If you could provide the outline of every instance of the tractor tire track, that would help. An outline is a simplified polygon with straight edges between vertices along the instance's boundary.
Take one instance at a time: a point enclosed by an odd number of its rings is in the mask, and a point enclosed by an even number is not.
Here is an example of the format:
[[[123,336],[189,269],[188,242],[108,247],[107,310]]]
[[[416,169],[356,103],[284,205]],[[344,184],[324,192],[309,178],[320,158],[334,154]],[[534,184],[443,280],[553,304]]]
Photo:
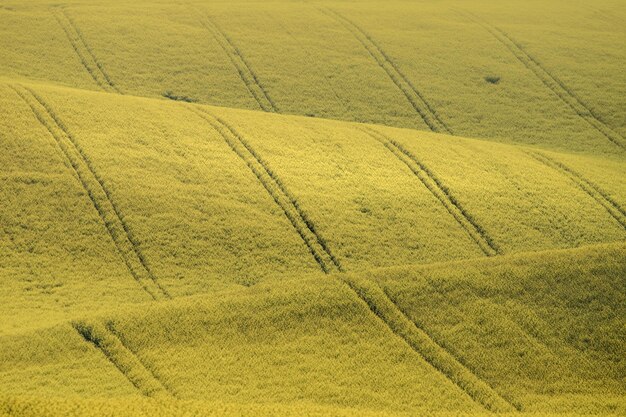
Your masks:
[[[395,62],[385,53],[369,34],[365,32],[362,28],[352,21],[335,11],[330,9],[317,9],[322,13],[338,22],[348,30],[366,50],[377,63],[387,74],[390,79],[406,97],[410,104],[418,114],[426,125],[433,131],[453,134],[452,130],[441,118],[435,110],[425,98],[423,94],[419,91],[399,68]]]
[[[122,93],[112,81],[86,42],[82,34],[74,22],[63,9],[59,9],[52,12],[58,23],[65,33],[67,38],[84,67],[93,79],[104,91],[111,92]]]
[[[541,163],[565,176],[579,188],[592,198],[599,204],[626,230],[626,210],[619,205],[615,200],[597,186],[572,169],[568,167],[564,164],[542,153],[535,151],[526,151],[526,153]]]
[[[108,189],[92,165],[89,159],[60,119],[55,114],[47,103],[33,91],[23,86],[10,86],[16,93],[31,109],[36,118],[46,129],[50,134],[92,202],[122,259],[133,277],[153,299],[171,298],[168,292],[162,287],[149,267],[147,261],[123,216],[113,199]]]
[[[111,325],[107,326],[95,322],[89,323],[82,321],[72,323],[73,327],[80,336],[87,342],[95,346],[124,376],[133,386],[145,396],[154,398],[173,397],[172,393],[152,371],[145,367],[145,366],[136,354],[127,348],[117,334],[110,330]]]
[[[366,304],[370,311],[380,319],[394,334],[400,338],[416,353],[437,371],[468,395],[474,401],[490,412],[512,412],[521,410],[497,393],[492,387],[460,362],[447,350],[439,344],[422,328],[415,323],[389,296],[378,284],[372,281],[348,276],[341,278],[355,294]]]
[[[614,144],[626,151],[626,141],[622,135],[612,129],[602,121],[600,117],[567,86],[559,79],[545,68],[516,41],[512,37],[502,30],[467,12],[458,12],[463,16],[481,26],[486,30],[498,41],[504,46],[530,71],[549,89],[564,103],[569,107],[580,117],[607,139]]]
[[[259,80],[257,75],[243,55],[240,50],[219,26],[208,16],[204,16],[198,12],[199,21],[203,28],[209,32],[218,43],[237,71],[242,81],[261,109],[267,112],[274,112],[278,113],[279,109]]]
[[[402,146],[401,144],[378,131],[368,127],[363,127],[359,129],[379,142],[399,160],[406,165],[430,192],[444,207],[454,218],[457,222],[466,232],[472,240],[476,243],[486,256],[494,256],[502,253],[499,247],[488,234],[461,205],[451,194],[448,188],[444,186],[437,176],[411,153]]]
[[[163,378],[157,373],[153,366],[149,365],[143,360],[142,360],[138,354],[135,350],[131,349],[126,339],[123,335],[115,326],[114,322],[110,321],[106,323],[106,329],[114,336],[118,339],[121,345],[137,359],[150,375],[154,380],[158,381],[161,386],[169,394],[174,397],[179,397],[174,390],[170,385],[165,383]]]
[[[224,121],[205,110],[190,106],[185,107],[191,111],[209,124],[219,133],[230,148],[249,168],[283,212],[299,235],[322,270],[326,273],[337,271],[342,272],[343,268],[340,262],[333,254],[325,240],[316,229],[313,223],[290,192],[286,188],[280,179],[260,156],[251,146],[245,138]]]

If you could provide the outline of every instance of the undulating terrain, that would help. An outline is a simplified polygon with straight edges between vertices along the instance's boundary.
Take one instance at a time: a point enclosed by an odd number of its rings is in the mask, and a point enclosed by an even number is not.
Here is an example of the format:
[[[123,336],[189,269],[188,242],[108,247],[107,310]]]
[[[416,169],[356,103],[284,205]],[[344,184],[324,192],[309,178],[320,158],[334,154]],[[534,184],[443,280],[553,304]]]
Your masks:
[[[626,4],[622,1],[281,1],[23,1],[1,0],[0,15],[0,416],[335,416],[626,415],[626,71]]]

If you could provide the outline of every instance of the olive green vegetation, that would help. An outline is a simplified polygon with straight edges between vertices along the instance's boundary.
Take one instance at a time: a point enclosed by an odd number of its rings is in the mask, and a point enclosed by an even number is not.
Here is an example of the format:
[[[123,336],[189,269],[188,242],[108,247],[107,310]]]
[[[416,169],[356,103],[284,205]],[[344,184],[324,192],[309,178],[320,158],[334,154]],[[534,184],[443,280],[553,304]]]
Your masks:
[[[626,413],[626,140],[626,91],[623,2],[605,0],[589,6],[557,0],[546,2],[310,2],[106,2],[3,1],[0,5],[0,402],[0,416],[319,415],[605,415]]]
[[[83,314],[79,320],[3,337],[0,377],[6,398],[1,406],[15,411],[50,410],[51,416],[89,408],[94,415],[107,410],[113,398],[112,411],[143,395],[153,398],[144,406],[165,413],[207,409],[228,410],[237,415],[254,406],[268,413],[280,404],[278,414],[300,414],[299,409],[310,403],[310,414],[349,414],[350,410],[419,415],[447,411],[479,415],[488,410],[534,414],[566,412],[619,414],[625,411],[623,378],[625,293],[626,247],[621,243],[576,249],[531,253],[423,266],[392,267],[364,273],[269,280],[251,287],[239,287],[163,302],[129,306],[104,314]],[[41,398],[63,398],[46,403]]]
[[[615,154],[626,148],[626,80],[623,24],[626,12],[623,0],[601,0],[588,5],[561,0],[520,2],[516,1],[415,2],[388,1],[382,10],[378,1],[349,2],[243,1],[189,2],[125,2],[107,1],[27,2],[5,0],[1,9],[0,75],[139,96],[161,97],[216,105],[382,124],[536,145],[587,153]]]
[[[2,333],[21,328],[34,315],[51,322],[87,308],[106,307],[121,300],[140,301],[206,292],[234,285],[251,285],[268,277],[325,271],[360,271],[375,267],[432,262],[624,240],[625,233],[626,166],[618,161],[604,165],[608,158],[567,155],[544,152],[536,154],[575,166],[596,166],[600,173],[586,174],[594,188],[587,188],[527,150],[513,146],[378,126],[363,130],[360,125],[247,111],[204,107],[147,99],[39,86],[9,84],[1,87],[0,101],[4,114],[2,136],[3,195],[8,203],[1,206],[6,241],[2,265],[7,272],[2,311],[16,318],[2,323]],[[17,291],[29,294],[26,298],[9,296]]]

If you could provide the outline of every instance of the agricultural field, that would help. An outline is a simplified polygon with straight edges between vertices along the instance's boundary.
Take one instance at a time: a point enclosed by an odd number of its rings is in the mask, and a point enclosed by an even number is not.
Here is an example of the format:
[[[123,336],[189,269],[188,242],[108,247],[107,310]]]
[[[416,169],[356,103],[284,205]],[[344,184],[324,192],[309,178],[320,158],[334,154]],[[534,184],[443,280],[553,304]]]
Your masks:
[[[0,299],[0,417],[71,416],[480,416],[490,414],[514,416],[626,415],[626,93],[626,4],[622,1],[349,1],[94,1],[0,0]]]

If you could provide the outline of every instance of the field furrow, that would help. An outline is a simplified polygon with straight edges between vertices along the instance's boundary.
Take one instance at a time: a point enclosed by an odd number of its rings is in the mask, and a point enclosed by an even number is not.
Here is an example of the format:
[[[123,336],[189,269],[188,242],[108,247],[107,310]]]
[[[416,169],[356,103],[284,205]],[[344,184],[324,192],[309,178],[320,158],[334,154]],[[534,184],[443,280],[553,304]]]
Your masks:
[[[626,141],[623,136],[604,123],[596,113],[585,103],[580,99],[576,93],[558,78],[545,68],[538,60],[528,53],[522,45],[501,29],[492,25],[477,17],[468,13],[461,13],[466,17],[483,27],[497,40],[503,45],[527,68],[548,88],[568,106],[580,117],[601,134],[617,146],[626,149]]]
[[[411,105],[431,130],[435,132],[449,133],[453,133],[449,126],[445,123],[419,90],[415,87],[405,74],[401,71],[396,63],[384,52],[373,38],[359,26],[351,20],[336,11],[329,9],[318,9],[323,13],[337,21],[352,33],[378,64],[387,74],[391,80],[403,93]]]
[[[212,19],[207,16],[203,16],[198,13],[201,25],[213,36],[236,69],[241,79],[262,110],[269,112],[277,112],[279,111],[276,105],[260,82],[256,74],[239,49],[227,35]]]
[[[169,298],[169,294],[159,283],[150,269],[137,241],[134,237],[120,210],[114,202],[109,191],[103,181],[99,176],[87,157],[63,123],[55,114],[42,98],[27,87],[17,86],[10,86],[31,109],[37,119],[48,131],[53,138],[95,207],[121,256],[132,275],[138,282],[154,299]]]
[[[570,179],[575,185],[586,193],[595,200],[619,223],[626,229],[626,210],[622,207],[604,191],[581,175],[564,164],[542,153],[535,151],[528,151],[527,153],[534,158],[545,165],[559,172]]]
[[[74,328],[86,342],[93,344],[143,395],[150,397],[173,397],[172,393],[140,359],[139,357],[126,346],[115,330],[111,322],[106,325],[95,322],[78,321],[72,324]]]
[[[513,412],[517,408],[506,400],[487,383],[474,374],[405,315],[399,308],[388,296],[379,285],[372,281],[350,277],[344,278],[344,282],[365,302],[373,313],[388,326],[391,331],[406,342],[410,347],[427,361],[431,365],[464,391],[468,396],[488,410],[494,412]]]
[[[434,197],[438,199],[447,210],[487,256],[492,256],[502,253],[497,245],[484,229],[466,211],[460,204],[450,193],[450,192],[432,172],[411,153],[396,141],[377,131],[369,127],[365,127],[361,129],[371,137],[378,141],[398,159],[406,165],[431,193]]]
[[[340,261],[332,253],[325,240],[316,229],[314,224],[300,207],[296,199],[288,191],[280,179],[271,169],[268,165],[250,145],[245,138],[224,121],[205,110],[201,111],[196,107],[187,107],[211,125],[224,139],[228,145],[246,164],[283,212],[300,236],[323,271],[327,273],[334,270],[343,271]]]
[[[82,64],[96,83],[105,91],[111,92],[122,93],[112,81],[86,42],[82,34],[77,26],[64,9],[54,9],[53,15],[65,33],[69,41],[80,60]]]

